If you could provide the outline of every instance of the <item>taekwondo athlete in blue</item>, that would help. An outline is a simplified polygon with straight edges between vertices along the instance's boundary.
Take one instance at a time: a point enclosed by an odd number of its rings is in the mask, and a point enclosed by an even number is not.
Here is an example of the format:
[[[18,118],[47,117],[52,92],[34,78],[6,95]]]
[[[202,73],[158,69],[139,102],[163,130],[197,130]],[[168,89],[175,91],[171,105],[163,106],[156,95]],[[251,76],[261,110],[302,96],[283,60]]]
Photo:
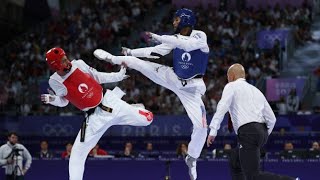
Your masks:
[[[99,59],[119,65],[123,63],[129,67],[138,71],[156,83],[174,92],[179,98],[193,124],[193,130],[188,147],[188,155],[185,160],[189,168],[189,175],[192,180],[197,179],[196,165],[196,161],[199,156],[206,141],[207,131],[207,127],[206,112],[202,97],[206,91],[206,87],[203,78],[207,67],[209,50],[206,34],[202,31],[193,29],[196,22],[194,14],[191,10],[184,8],[176,11],[173,22],[175,33],[174,35],[159,35],[149,32],[145,34],[152,39],[161,43],[158,46],[134,49],[123,48],[122,53],[127,56],[114,56],[101,49],[94,50],[94,55]],[[169,67],[161,64],[142,60],[136,57],[142,57],[156,59],[161,58],[158,56],[163,56],[168,54],[173,50],[173,67]]]

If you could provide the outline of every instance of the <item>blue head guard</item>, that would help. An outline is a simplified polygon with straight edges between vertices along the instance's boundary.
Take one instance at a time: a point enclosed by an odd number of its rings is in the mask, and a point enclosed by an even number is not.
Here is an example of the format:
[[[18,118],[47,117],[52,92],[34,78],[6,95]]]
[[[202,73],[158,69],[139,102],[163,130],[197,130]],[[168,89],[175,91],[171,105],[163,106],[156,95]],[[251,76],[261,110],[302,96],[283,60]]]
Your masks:
[[[196,19],[194,14],[192,10],[185,8],[181,9],[180,9],[176,11],[175,16],[176,17],[180,17],[180,23],[178,25],[177,29],[179,32],[182,28],[187,27],[191,27],[193,30],[195,23],[196,25]]]

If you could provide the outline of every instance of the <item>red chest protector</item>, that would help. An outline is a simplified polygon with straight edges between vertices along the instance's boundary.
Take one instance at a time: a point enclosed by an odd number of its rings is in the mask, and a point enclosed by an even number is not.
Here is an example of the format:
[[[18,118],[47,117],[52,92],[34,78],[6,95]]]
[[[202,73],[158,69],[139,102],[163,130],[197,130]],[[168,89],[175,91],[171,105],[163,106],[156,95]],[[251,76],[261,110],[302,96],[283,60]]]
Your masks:
[[[77,68],[68,78],[64,80],[63,84],[66,86],[67,90],[67,95],[64,97],[67,99],[74,105],[81,110],[98,106],[101,101],[103,97],[103,89],[101,85],[97,83],[97,81],[90,76],[90,75],[83,72]]]

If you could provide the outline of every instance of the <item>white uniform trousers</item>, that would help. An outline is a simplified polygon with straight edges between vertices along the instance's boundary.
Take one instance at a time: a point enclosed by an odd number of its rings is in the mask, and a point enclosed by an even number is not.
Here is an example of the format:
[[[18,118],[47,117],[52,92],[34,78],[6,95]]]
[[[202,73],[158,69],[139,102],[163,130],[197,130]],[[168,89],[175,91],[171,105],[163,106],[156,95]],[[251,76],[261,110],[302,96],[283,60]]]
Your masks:
[[[186,81],[187,85],[183,86],[181,81],[174,72],[172,68],[170,67],[148,61],[145,61],[135,57],[131,56],[115,56],[112,58],[112,62],[119,65],[124,62],[128,67],[136,70],[140,72],[148,78],[154,82],[174,92],[178,96],[184,107],[187,113],[193,124],[193,131],[191,136],[191,140],[188,146],[188,154],[194,158],[198,158],[200,156],[201,152],[206,140],[207,134],[207,130],[206,111],[203,102],[201,98],[204,94],[206,90],[205,84],[202,78],[196,78]],[[171,110],[174,111],[174,109]]]
[[[122,125],[143,126],[147,126],[152,122],[153,118],[153,114],[145,109],[133,106],[120,99],[114,92],[108,90],[105,94],[103,99],[102,104],[113,109],[112,113],[105,111],[98,107],[95,110],[95,111],[88,119],[85,137],[85,141],[80,143],[80,131],[73,145],[69,162],[69,172],[70,180],[82,180],[83,178],[85,162],[88,155],[91,149],[97,144],[99,140],[107,129],[113,125]]]

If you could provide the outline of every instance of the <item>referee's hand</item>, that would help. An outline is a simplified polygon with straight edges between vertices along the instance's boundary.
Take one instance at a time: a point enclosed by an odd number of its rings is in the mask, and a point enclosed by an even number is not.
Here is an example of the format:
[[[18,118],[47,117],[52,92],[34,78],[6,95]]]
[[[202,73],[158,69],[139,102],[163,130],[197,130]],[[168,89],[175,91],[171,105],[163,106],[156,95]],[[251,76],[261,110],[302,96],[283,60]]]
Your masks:
[[[207,139],[207,147],[208,147],[214,142],[215,138],[215,136],[211,136],[209,135]]]

